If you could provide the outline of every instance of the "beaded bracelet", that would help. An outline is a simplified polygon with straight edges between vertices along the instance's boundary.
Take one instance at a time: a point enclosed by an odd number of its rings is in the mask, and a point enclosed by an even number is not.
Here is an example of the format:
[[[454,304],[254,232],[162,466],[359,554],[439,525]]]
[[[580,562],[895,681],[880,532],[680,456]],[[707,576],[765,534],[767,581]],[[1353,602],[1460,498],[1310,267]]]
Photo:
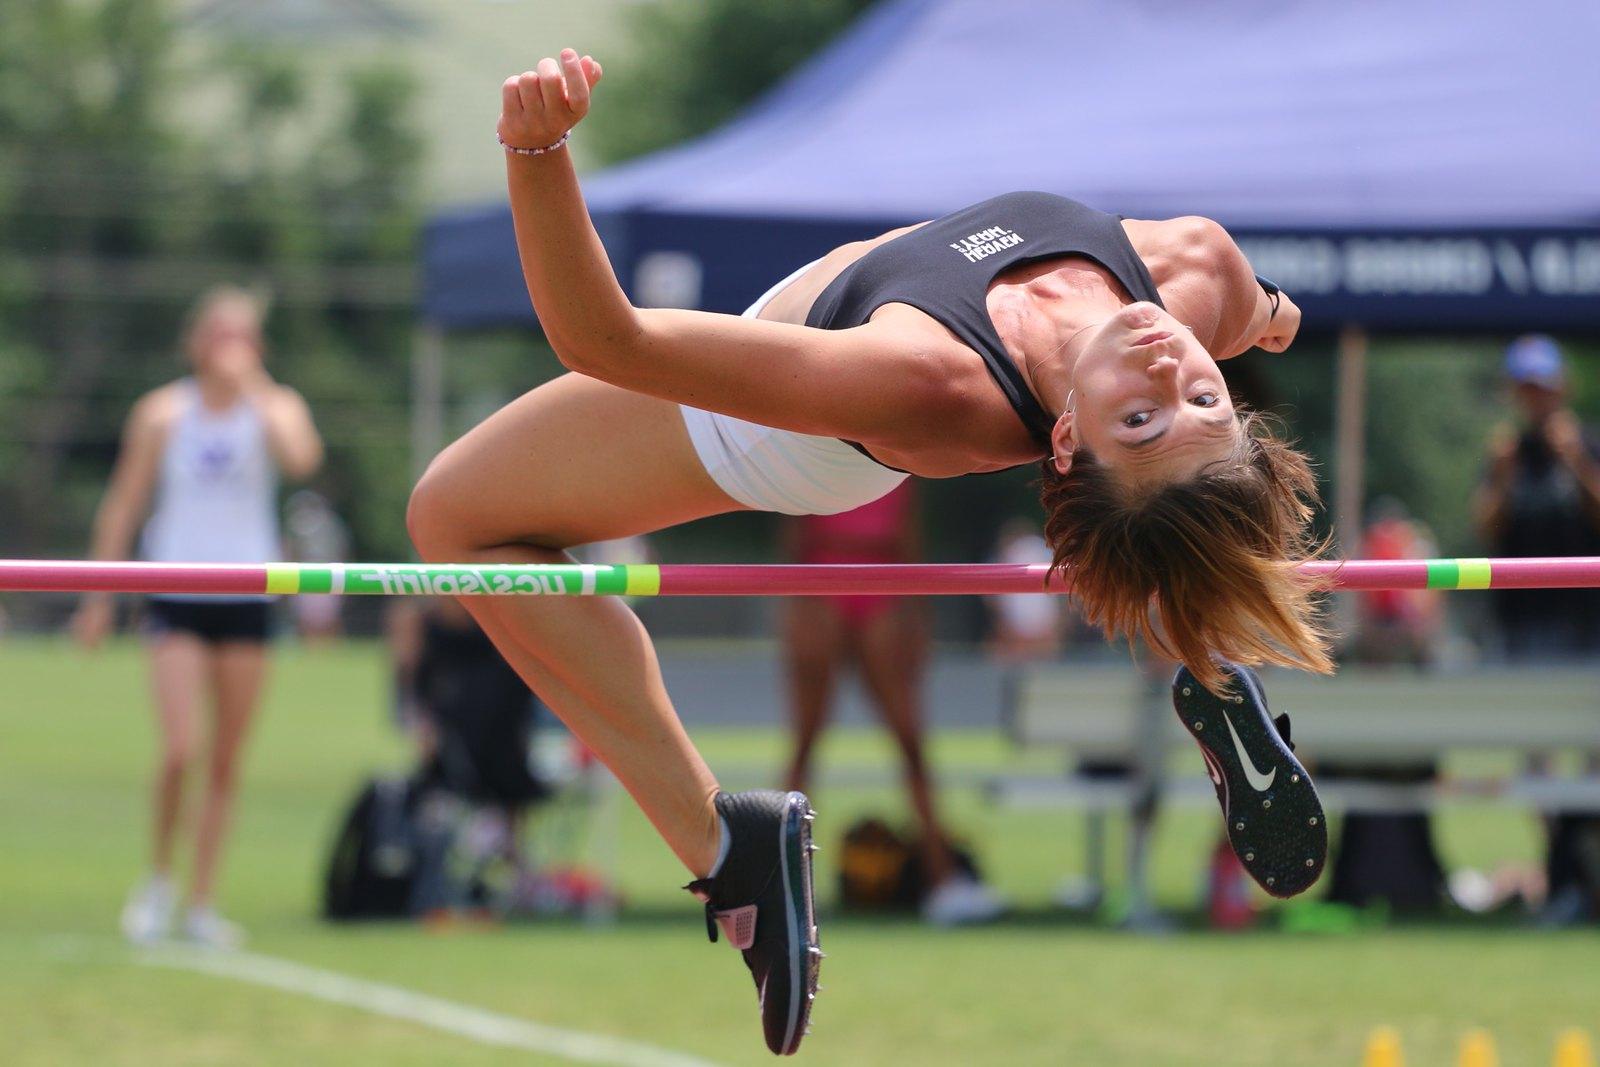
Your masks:
[[[509,144],[497,135],[497,139],[504,150],[509,153],[525,156],[536,156],[546,154],[558,150],[567,144],[571,134],[570,129],[554,142],[543,147],[529,148],[521,147]]]

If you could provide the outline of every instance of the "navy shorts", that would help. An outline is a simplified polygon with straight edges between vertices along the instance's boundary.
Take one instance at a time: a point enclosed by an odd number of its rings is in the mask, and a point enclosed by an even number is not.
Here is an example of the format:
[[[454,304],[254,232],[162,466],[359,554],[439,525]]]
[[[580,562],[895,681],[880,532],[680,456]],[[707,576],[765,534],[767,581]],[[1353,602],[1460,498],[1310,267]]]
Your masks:
[[[143,629],[149,637],[178,633],[195,636],[208,645],[227,643],[265,643],[272,635],[272,602],[265,601],[184,601],[153,598],[146,600]]]

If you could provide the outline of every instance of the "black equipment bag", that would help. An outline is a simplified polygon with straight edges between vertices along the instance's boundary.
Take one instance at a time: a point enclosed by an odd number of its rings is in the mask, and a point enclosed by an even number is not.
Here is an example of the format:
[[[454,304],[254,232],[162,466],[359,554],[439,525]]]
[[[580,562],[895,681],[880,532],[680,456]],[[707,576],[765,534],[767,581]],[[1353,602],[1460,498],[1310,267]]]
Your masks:
[[[416,822],[418,790],[409,780],[373,778],[361,790],[344,819],[330,855],[324,883],[323,917],[332,921],[409,917],[412,913],[414,896],[424,873],[425,856]]]

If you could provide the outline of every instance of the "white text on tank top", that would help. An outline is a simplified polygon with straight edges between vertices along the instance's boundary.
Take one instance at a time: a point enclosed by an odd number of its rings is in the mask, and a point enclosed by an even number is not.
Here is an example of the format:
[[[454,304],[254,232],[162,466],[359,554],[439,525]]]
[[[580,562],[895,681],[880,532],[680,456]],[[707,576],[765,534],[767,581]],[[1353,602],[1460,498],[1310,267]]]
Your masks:
[[[278,559],[281,551],[276,511],[276,471],[267,446],[262,420],[253,406],[243,401],[220,413],[206,409],[192,380],[180,382],[179,411],[162,456],[154,511],[145,528],[142,548],[147,559],[162,562],[260,563]]]

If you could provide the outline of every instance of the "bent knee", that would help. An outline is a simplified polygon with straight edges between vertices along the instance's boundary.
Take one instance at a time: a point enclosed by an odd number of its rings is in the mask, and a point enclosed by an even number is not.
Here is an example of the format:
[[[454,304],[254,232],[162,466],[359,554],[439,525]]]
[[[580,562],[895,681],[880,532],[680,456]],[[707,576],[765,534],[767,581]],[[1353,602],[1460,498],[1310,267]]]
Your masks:
[[[531,548],[559,551],[572,543],[545,534],[537,515],[528,515],[526,521],[509,528],[505,514],[491,515],[482,496],[482,488],[447,465],[437,462],[426,471],[413,489],[406,509],[406,524],[409,536],[420,557],[430,563],[463,562],[478,558],[482,553],[513,543]]]
[[[406,525],[409,536],[420,557],[427,562],[446,562],[465,559],[467,554],[485,546],[474,534],[474,511],[470,503],[470,494],[464,492],[457,479],[436,463],[427,469],[413,489],[406,509]]]

